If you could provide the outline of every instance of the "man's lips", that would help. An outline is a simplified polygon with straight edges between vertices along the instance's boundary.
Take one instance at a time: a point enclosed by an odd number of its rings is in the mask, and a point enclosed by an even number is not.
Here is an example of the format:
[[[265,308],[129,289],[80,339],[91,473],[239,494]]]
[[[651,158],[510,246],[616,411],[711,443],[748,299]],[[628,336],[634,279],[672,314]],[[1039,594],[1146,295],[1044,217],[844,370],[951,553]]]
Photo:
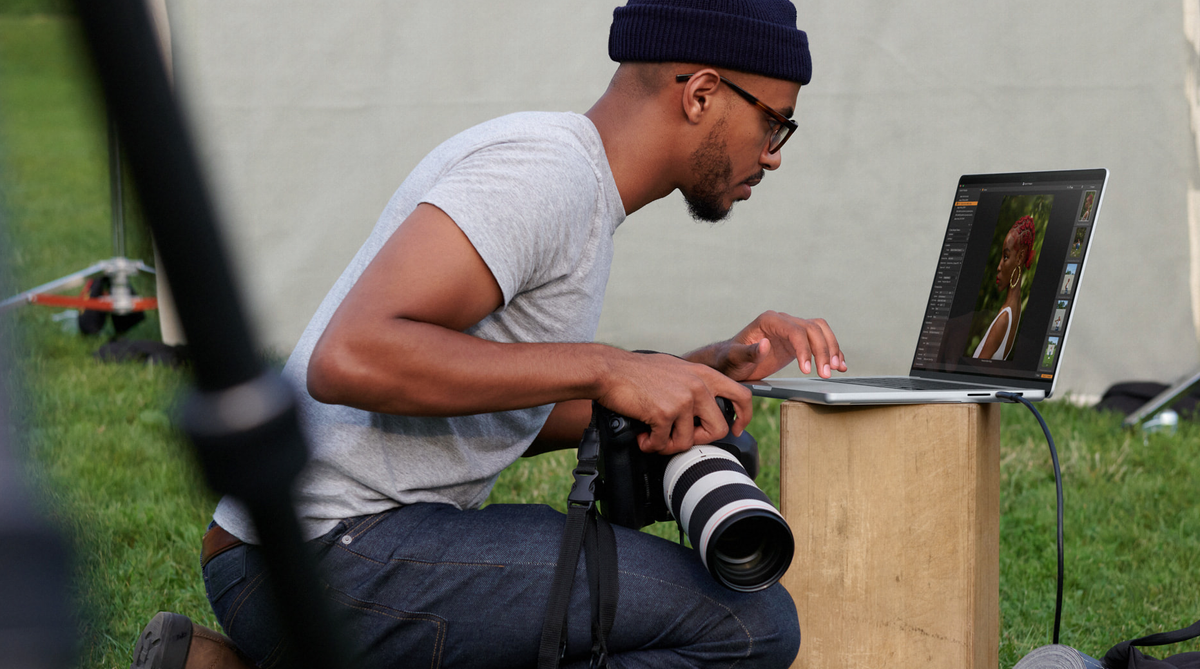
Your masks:
[[[746,200],[750,198],[752,191],[752,187],[758,185],[761,181],[763,177],[763,172],[761,172],[740,183],[738,189],[739,194],[738,199]]]
[[[760,170],[758,173],[741,182],[733,189],[736,194],[735,199],[745,200],[750,198],[752,187],[758,185],[762,180],[765,174],[765,170]]]

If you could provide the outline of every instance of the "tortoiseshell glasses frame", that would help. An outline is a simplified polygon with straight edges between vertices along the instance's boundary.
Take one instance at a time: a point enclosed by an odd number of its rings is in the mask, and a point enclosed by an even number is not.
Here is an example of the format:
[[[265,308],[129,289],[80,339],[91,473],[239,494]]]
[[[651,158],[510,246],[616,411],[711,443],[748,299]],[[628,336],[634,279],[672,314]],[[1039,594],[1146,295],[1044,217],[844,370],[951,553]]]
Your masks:
[[[719,75],[719,79],[736,93],[750,103],[756,106],[767,115],[773,125],[770,143],[768,149],[768,153],[773,154],[777,153],[798,127],[796,123],[726,78]],[[694,74],[677,74],[676,83],[682,83],[691,78]]]

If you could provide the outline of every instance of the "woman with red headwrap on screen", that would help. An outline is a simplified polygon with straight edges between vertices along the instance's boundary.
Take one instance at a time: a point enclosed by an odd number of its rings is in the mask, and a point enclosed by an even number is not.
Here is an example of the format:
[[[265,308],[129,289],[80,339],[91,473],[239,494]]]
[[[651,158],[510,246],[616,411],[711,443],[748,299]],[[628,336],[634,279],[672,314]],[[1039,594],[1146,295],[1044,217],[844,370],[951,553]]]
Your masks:
[[[1024,216],[1016,221],[1005,238],[996,277],[997,288],[1008,291],[1002,306],[974,352],[972,357],[999,360],[1006,359],[1011,352],[1015,338],[1015,334],[1021,315],[1023,272],[1032,265],[1035,236],[1035,228],[1032,216]]]

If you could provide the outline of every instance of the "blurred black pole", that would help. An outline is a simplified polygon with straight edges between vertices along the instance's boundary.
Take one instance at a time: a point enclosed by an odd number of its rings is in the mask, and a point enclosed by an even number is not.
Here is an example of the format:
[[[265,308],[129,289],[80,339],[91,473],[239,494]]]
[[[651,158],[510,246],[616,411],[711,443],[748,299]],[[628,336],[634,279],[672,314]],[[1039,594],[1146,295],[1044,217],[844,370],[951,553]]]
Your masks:
[[[58,534],[36,511],[27,488],[20,460],[16,453],[15,432],[9,420],[8,407],[8,392],[15,381],[9,357],[7,335],[10,329],[3,323],[0,327],[0,665],[25,669],[65,669],[73,665],[78,644],[78,632],[71,615],[71,602],[68,586],[70,579],[67,545]],[[0,242],[5,238],[0,230]]]
[[[335,650],[333,628],[309,554],[304,548],[291,500],[291,485],[307,460],[290,388],[259,361],[220,240],[217,222],[182,115],[174,99],[143,0],[76,0],[80,22],[149,224],[166,269],[193,360],[198,390],[184,407],[184,429],[193,440],[208,481],[216,491],[238,497],[254,520],[296,666],[325,668],[345,665],[345,655]]]

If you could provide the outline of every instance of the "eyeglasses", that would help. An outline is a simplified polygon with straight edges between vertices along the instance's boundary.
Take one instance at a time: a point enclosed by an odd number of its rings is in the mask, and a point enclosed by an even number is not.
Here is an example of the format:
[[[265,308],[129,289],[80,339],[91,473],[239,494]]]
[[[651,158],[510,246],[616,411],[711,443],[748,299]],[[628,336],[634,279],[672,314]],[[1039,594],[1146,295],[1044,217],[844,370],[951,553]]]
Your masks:
[[[720,81],[727,85],[735,92],[747,101],[757,107],[767,115],[772,126],[772,132],[768,149],[768,153],[775,154],[799,126],[796,123],[752,95],[723,76],[719,76]],[[678,74],[676,78],[677,83],[682,83],[691,78],[694,74]]]

